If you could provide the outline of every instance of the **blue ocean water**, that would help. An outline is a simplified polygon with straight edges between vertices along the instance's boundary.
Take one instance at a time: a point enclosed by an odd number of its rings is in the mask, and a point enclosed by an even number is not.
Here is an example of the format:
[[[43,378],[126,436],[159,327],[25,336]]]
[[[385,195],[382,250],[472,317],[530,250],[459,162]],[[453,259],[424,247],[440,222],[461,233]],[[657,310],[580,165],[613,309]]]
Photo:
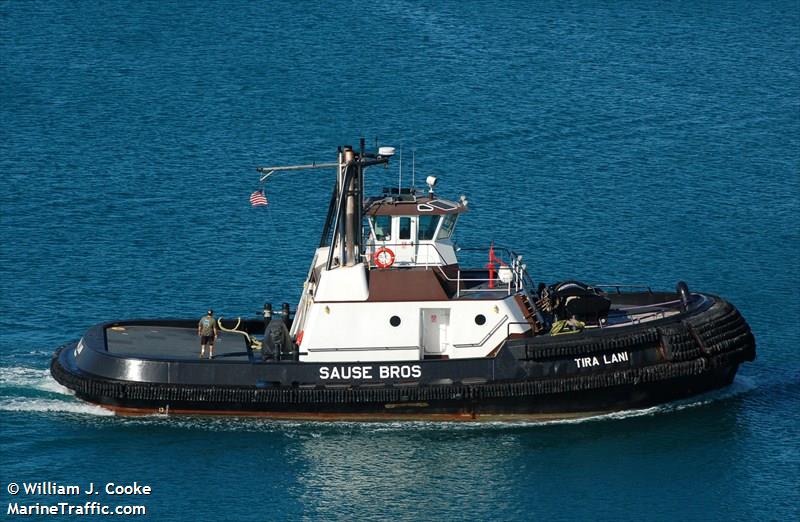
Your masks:
[[[385,2],[346,4],[146,1],[43,2],[0,3],[0,508],[16,500],[52,502],[52,497],[11,497],[6,484],[39,481],[77,484],[138,481],[154,488],[143,501],[151,520],[227,519],[546,520],[602,519],[775,520],[800,519],[800,365],[798,361],[800,256],[800,8],[796,1],[748,2]],[[463,425],[425,423],[292,423],[251,419],[119,418],[73,399],[46,372],[53,349],[99,321],[134,317],[199,316],[210,305],[226,316],[251,315],[265,302],[295,302],[323,221],[331,175],[317,172],[278,176],[267,185],[268,209],[250,209],[247,195],[257,187],[256,165],[332,161],[337,144],[356,143],[359,136],[403,149],[406,176],[414,152],[417,179],[436,174],[442,195],[468,194],[471,208],[456,230],[460,243],[486,245],[493,240],[523,253],[537,281],[644,282],[666,290],[683,278],[691,288],[722,294],[739,307],[756,332],[758,360],[743,367],[731,389],[683,403],[578,422]],[[370,170],[369,187],[394,184],[399,172]]]

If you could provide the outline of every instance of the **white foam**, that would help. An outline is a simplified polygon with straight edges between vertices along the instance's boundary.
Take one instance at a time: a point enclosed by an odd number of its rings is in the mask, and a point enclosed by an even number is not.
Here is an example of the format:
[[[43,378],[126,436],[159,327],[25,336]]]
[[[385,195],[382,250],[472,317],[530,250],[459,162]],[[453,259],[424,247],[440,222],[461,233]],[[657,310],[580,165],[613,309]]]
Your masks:
[[[33,350],[28,352],[28,355],[41,356],[47,356],[48,358],[52,355],[53,351],[54,350]]]
[[[25,367],[0,367],[0,386],[7,387],[28,388],[63,395],[71,395],[70,390],[56,382],[51,375],[49,369],[44,369]]]
[[[5,399],[0,399],[0,411],[31,412],[64,413],[85,414],[99,416],[111,416],[115,414],[111,411],[85,402],[37,398],[9,398]]]

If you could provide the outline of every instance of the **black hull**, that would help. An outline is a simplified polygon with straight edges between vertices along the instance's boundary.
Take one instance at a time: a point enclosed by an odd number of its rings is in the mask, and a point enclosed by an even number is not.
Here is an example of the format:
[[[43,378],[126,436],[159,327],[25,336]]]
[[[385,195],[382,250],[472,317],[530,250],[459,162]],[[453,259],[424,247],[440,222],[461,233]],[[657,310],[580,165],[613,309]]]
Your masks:
[[[130,415],[159,413],[170,414],[261,416],[282,419],[340,420],[395,420],[408,419],[469,420],[552,419],[588,416],[624,410],[645,408],[690,397],[725,387],[732,382],[737,370],[737,365],[694,377],[684,377],[646,384],[615,386],[594,390],[527,396],[491,398],[479,397],[480,393],[475,389],[470,399],[422,399],[400,394],[396,401],[358,402],[345,399],[303,405],[290,401],[271,402],[219,401],[169,399],[165,400],[131,399],[93,394],[76,393],[76,397],[120,413]],[[198,391],[198,395],[208,394],[209,390]]]
[[[74,344],[63,347],[53,356],[51,371],[56,381],[73,390],[79,398],[124,413],[168,413],[258,415],[280,418],[375,420],[396,419],[485,420],[524,418],[562,418],[648,407],[724,387],[731,383],[741,363],[755,358],[755,341],[745,321],[733,306],[718,298],[705,297],[690,313],[642,326],[564,336],[512,339],[491,359],[405,361],[385,364],[419,365],[419,375],[412,378],[320,380],[320,364],[281,362],[263,363],[220,361],[144,361],[103,355],[99,337],[92,339],[91,330],[84,336],[82,352],[77,358]]]

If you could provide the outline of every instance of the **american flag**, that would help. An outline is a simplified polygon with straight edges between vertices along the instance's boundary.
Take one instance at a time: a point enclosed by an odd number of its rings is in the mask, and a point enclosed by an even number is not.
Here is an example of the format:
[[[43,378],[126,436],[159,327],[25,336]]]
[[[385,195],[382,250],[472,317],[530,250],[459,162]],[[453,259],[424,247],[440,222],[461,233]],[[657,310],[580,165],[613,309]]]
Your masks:
[[[263,190],[258,190],[253,192],[250,196],[250,202],[253,207],[264,206],[268,205],[268,201],[264,194]]]

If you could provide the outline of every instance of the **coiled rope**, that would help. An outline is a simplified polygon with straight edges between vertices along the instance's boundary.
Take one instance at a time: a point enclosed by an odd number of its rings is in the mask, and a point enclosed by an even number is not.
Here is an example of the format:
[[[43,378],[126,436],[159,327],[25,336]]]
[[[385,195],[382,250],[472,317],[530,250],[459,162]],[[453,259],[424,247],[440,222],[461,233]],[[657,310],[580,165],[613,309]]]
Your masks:
[[[217,321],[219,329],[222,331],[241,335],[245,337],[247,345],[253,350],[261,350],[262,346],[262,342],[257,339],[246,332],[238,329],[241,324],[241,319],[239,316],[237,319],[236,325],[234,325],[233,329],[225,328],[222,323],[223,318],[221,315]]]

